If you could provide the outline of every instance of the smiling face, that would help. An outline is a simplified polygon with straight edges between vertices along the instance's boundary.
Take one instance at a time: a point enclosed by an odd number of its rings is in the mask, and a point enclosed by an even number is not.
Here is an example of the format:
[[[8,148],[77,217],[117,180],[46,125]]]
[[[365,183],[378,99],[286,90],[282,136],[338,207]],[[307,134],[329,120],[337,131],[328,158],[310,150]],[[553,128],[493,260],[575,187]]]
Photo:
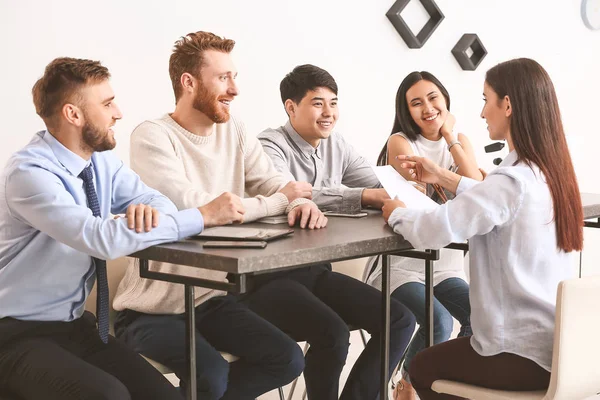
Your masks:
[[[512,111],[509,98],[506,96],[502,99],[498,97],[497,93],[485,81],[484,86],[484,106],[481,113],[481,117],[485,119],[486,121],[490,139],[495,140],[510,140],[510,118]]]
[[[309,90],[298,104],[289,98],[285,102],[285,107],[290,119],[292,125],[296,131],[303,139],[316,148],[322,139],[328,138],[333,130],[339,115],[338,106],[338,98],[336,94],[328,88],[324,87],[319,87],[314,90]]]
[[[81,90],[80,94],[83,100],[81,108],[84,120],[82,128],[82,147],[86,150],[90,150],[96,152],[111,150],[116,146],[116,142],[112,128],[115,124],[117,120],[121,119],[122,115],[120,110],[114,101],[114,93],[108,81],[109,80],[105,80],[99,83],[87,86]]]
[[[201,82],[197,86],[193,102],[193,107],[197,110],[203,113],[215,123],[223,123],[228,121],[230,117],[230,104],[239,92],[235,80],[237,76],[237,72],[231,58],[230,54],[214,50],[206,50],[203,55],[204,61],[200,71],[200,75],[198,79]]]
[[[406,93],[406,99],[410,115],[419,128],[423,136],[431,140],[436,140],[441,137],[440,130],[448,113],[446,101],[439,88],[433,83],[423,79],[411,86]]]

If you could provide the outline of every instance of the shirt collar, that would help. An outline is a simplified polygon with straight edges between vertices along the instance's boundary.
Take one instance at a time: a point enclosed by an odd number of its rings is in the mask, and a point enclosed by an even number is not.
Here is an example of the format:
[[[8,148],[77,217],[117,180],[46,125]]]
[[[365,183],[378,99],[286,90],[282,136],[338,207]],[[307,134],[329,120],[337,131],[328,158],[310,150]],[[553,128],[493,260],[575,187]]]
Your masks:
[[[510,152],[509,153],[500,164],[499,166],[512,166],[517,162],[518,158],[517,152],[514,150]]]
[[[43,131],[39,133],[42,135],[42,139],[46,142],[53,152],[57,159],[72,175],[77,176],[91,163],[91,160],[85,160],[68,149],[61,143],[48,131]]]
[[[292,125],[290,121],[288,120],[284,127],[284,130],[294,143],[307,158],[311,158],[313,154],[316,154],[318,158],[321,158],[321,142],[316,149],[300,136],[295,130]]]

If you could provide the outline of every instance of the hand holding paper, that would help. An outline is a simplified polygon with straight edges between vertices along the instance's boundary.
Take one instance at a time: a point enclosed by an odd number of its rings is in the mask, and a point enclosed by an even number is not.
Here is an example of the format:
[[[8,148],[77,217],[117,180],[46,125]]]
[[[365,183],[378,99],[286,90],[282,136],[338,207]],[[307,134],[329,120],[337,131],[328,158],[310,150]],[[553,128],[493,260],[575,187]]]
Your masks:
[[[394,199],[386,200],[384,202],[382,209],[383,217],[387,224],[389,218],[393,211],[397,208],[406,208],[406,207],[405,203],[400,200],[396,197]]]

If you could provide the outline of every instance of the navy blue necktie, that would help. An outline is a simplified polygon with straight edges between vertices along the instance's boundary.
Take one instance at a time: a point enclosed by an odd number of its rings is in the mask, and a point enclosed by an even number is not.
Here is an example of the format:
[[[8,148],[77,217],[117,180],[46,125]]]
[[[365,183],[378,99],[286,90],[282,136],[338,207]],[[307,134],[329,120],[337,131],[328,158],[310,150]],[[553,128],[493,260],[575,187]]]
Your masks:
[[[100,338],[104,343],[108,343],[109,321],[109,292],[106,267],[106,261],[93,257],[95,267],[97,282],[97,302],[96,313]],[[90,164],[80,173],[79,178],[83,179],[88,205],[95,217],[101,217],[100,207],[93,180],[92,165]]]

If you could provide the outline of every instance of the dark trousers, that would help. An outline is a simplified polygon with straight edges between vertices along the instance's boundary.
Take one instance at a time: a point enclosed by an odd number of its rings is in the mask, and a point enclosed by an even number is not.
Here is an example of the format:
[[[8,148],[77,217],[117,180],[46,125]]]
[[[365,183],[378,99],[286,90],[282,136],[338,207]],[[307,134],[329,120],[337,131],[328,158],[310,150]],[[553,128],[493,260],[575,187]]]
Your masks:
[[[296,343],[278,329],[252,312],[235,297],[230,295],[213,298],[195,308],[196,324],[197,397],[204,400],[235,400],[254,399],[260,395],[290,382],[302,372],[304,365],[302,351]],[[135,351],[163,364],[175,372],[185,386],[188,379],[185,339],[185,315],[149,315],[126,310],[119,313],[115,325],[117,337]],[[230,364],[220,355],[219,351],[224,351],[240,358],[236,361]]]
[[[439,344],[423,350],[416,355],[409,370],[411,381],[421,400],[433,400],[458,399],[459,397],[443,394],[439,394],[431,390],[431,385],[435,380],[444,379],[471,384],[492,389],[523,391],[544,390],[548,388],[550,380],[550,373],[531,360],[514,354],[502,353],[492,356],[481,356],[471,348],[469,337],[462,337]]]
[[[243,296],[243,301],[254,311],[288,334],[296,341],[307,341],[310,345],[305,361],[306,365],[304,375],[309,399],[322,400],[338,399],[339,379],[346,360],[349,347],[349,325],[367,330],[371,335],[371,339],[353,367],[340,399],[373,400],[378,398],[380,385],[380,356],[382,299],[380,291],[351,277],[333,272],[330,265],[320,265],[256,277],[253,291]],[[408,309],[395,300],[391,299],[390,366],[390,373],[398,363],[414,331],[415,319]]]
[[[458,337],[468,336],[472,335],[470,319],[469,286],[465,281],[459,278],[448,278],[434,287],[434,344],[447,341],[450,337],[453,330],[453,317],[457,319],[461,325]],[[399,287],[392,293],[392,297],[402,303],[415,315],[419,328],[408,350],[403,365],[403,376],[407,375],[411,361],[418,352],[425,348],[426,338],[425,326],[426,314],[425,304],[426,300],[425,285],[417,282],[409,282]]]
[[[21,321],[10,318],[0,319],[0,395],[12,400],[112,400],[183,399],[178,390],[174,387],[157,371],[140,356],[110,336],[108,344],[102,343],[95,325],[95,316],[86,312],[83,317],[71,322],[53,322]]]

